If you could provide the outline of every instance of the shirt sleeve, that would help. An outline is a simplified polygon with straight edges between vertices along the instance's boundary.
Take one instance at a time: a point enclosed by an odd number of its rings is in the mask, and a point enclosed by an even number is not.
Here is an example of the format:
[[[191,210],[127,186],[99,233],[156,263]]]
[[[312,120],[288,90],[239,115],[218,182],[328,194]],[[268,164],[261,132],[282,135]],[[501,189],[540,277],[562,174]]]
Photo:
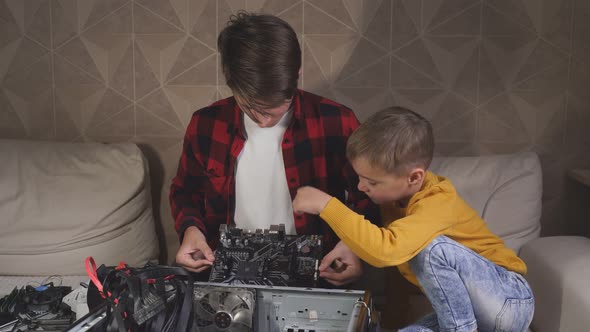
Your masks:
[[[196,132],[198,117],[194,115],[187,128],[183,143],[183,147],[176,175],[173,179],[171,184],[169,198],[176,229],[181,242],[186,229],[191,226],[197,226],[206,237],[207,233],[204,221],[205,197],[204,184],[207,179],[207,175],[202,165],[197,159]]]
[[[377,267],[396,266],[409,261],[431,242],[435,237],[441,234],[455,223],[450,207],[452,196],[440,194],[423,198],[408,209],[408,215],[391,223],[386,227],[378,227],[360,215],[351,210],[335,198],[331,199],[320,215],[332,228],[342,241],[351,248],[354,253],[369,264]],[[426,206],[437,206],[436,212]]]

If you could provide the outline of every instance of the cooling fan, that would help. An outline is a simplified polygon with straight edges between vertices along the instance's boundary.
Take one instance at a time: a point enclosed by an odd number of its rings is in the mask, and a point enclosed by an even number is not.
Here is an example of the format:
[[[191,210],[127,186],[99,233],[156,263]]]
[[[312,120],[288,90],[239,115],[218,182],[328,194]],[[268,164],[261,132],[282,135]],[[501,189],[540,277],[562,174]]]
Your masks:
[[[241,288],[221,287],[206,287],[201,289],[195,288],[195,300],[194,307],[195,312],[194,331],[205,332],[223,331],[228,332],[247,332],[252,330],[255,300],[253,291]]]

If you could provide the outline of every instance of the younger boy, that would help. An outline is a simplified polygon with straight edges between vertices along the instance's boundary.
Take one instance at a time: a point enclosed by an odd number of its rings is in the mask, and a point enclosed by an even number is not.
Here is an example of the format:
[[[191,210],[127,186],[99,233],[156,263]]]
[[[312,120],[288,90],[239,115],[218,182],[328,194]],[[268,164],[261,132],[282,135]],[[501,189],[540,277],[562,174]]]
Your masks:
[[[532,291],[522,275],[526,273],[526,266],[502,240],[491,232],[477,213],[462,200],[449,180],[427,171],[433,156],[434,142],[431,124],[417,113],[398,107],[378,112],[361,125],[350,137],[347,144],[347,156],[360,179],[358,188],[381,206],[382,218],[387,227],[378,227],[349,209],[338,200],[313,187],[300,187],[292,206],[296,213],[319,214],[353,252],[368,263],[377,267],[396,266],[405,278],[422,289],[432,304],[434,312],[400,331],[525,331],[532,320],[534,305]]]

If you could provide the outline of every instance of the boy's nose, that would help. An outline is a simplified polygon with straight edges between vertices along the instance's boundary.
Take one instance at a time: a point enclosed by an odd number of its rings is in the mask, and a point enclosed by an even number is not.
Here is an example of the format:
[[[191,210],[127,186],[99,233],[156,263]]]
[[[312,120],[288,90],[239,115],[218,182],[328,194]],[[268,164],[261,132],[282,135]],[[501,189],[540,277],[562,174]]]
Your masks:
[[[366,188],[367,190],[366,186],[363,185],[361,181],[360,180],[357,187],[360,191],[365,192],[366,192]]]

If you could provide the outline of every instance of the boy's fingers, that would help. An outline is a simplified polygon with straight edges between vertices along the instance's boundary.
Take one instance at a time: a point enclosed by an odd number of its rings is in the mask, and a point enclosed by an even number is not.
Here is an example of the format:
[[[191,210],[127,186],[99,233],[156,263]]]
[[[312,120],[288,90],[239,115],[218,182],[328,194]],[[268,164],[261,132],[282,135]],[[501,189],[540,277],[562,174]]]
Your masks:
[[[193,272],[199,273],[204,271],[209,268],[210,268],[210,265],[205,265],[198,268],[193,268],[185,266],[183,267],[187,270]]]
[[[339,273],[345,270],[347,266],[347,264],[343,263],[340,259],[336,259],[334,260],[333,260],[331,265],[330,266],[335,272]]]
[[[199,248],[204,258],[210,262],[213,262],[215,258],[213,252],[209,246],[205,243]]]
[[[318,266],[319,271],[325,271],[333,262],[336,258],[334,257],[335,255],[330,252],[323,258],[319,267]]]
[[[207,253],[205,253],[205,257],[209,262],[213,262],[215,259],[214,255],[211,251]]]
[[[320,270],[320,272],[324,272],[325,271],[332,265],[332,261],[326,260],[325,256],[324,258],[320,264],[320,266],[318,266],[318,270]]]
[[[180,261],[177,261],[177,263],[185,268],[190,271],[195,272],[200,272],[208,268],[213,264],[209,261],[205,259],[184,259]]]
[[[338,278],[338,274],[333,272],[327,271],[323,271],[325,272],[320,272],[320,277],[321,277],[328,280],[336,280]]]
[[[336,286],[340,286],[344,284],[342,277],[340,273],[328,272],[321,272],[319,276],[323,278],[331,284],[335,285]]]
[[[210,268],[211,266],[211,264],[207,264],[205,265],[200,268],[196,269],[196,272],[201,272],[206,270]]]

